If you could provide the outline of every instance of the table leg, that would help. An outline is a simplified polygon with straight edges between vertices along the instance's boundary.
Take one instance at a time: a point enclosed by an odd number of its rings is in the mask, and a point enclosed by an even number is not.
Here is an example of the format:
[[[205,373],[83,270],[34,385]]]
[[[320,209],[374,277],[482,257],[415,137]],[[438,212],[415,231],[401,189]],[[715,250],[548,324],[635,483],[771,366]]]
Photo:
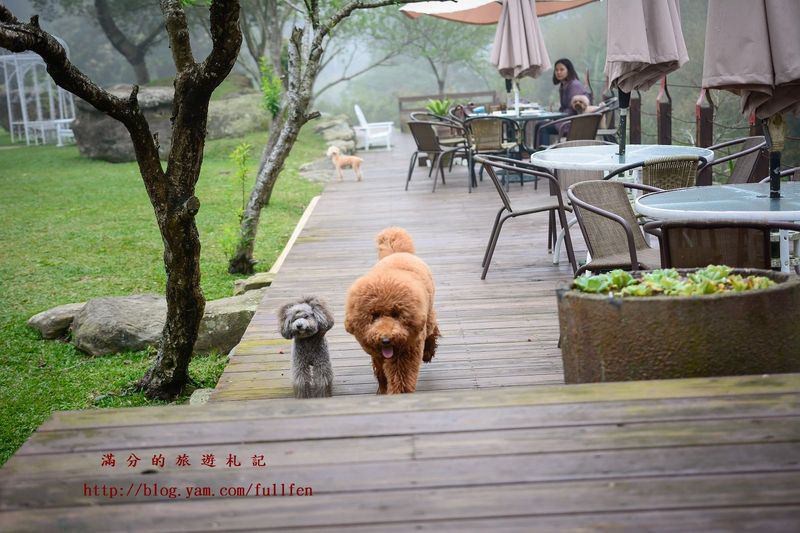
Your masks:
[[[790,262],[789,243],[788,230],[779,230],[780,259],[781,271],[786,273],[790,272]]]

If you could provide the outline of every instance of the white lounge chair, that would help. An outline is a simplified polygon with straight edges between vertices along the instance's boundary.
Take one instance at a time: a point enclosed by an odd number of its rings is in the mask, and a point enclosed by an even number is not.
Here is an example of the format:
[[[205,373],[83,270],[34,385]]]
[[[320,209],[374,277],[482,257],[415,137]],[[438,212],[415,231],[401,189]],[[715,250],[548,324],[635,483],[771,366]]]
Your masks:
[[[354,109],[359,122],[359,126],[353,127],[356,133],[362,140],[365,150],[369,150],[371,145],[385,145],[387,149],[391,149],[391,137],[393,129],[393,122],[388,122],[368,123],[361,108],[355,104]]]

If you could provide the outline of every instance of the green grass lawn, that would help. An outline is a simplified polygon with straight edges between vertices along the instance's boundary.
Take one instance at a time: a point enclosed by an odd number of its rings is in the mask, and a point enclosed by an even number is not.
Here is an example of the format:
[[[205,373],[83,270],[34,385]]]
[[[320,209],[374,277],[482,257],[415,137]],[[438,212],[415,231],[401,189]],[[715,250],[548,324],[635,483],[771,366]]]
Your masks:
[[[56,341],[44,341],[24,324],[31,315],[63,303],[84,301],[93,297],[150,292],[163,293],[165,281],[162,244],[149,200],[135,164],[113,164],[80,158],[76,146],[60,148],[46,146],[0,149],[0,353],[0,461],[1,465],[54,410],[146,405],[151,403],[131,387],[144,373],[154,353],[148,351],[93,358],[78,352],[72,345]],[[208,142],[197,193],[202,205],[197,217],[202,246],[202,287],[208,300],[232,295],[234,276],[228,274],[224,246],[225,236],[237,228],[242,188],[234,182],[235,167],[228,155],[242,140],[254,146],[250,166],[256,166],[267,134],[252,134],[243,139],[228,139]],[[269,208],[262,216],[255,251],[259,271],[267,271],[281,250],[310,199],[321,191],[321,185],[304,180],[298,176],[298,166],[324,153],[324,142],[308,130],[302,132],[273,194]],[[194,359],[189,367],[192,378],[206,388],[216,383],[227,357],[213,355]]]

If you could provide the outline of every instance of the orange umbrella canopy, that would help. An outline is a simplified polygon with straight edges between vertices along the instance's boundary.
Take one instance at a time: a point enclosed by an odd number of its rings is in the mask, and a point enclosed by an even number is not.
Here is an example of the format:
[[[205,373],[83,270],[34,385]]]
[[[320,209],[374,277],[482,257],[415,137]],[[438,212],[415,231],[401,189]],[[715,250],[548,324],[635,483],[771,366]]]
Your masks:
[[[412,18],[416,18],[422,15],[427,15],[458,22],[472,24],[494,24],[499,21],[502,11],[502,1],[496,0],[455,0],[457,1],[433,2],[423,2],[405,5],[400,9],[404,14]],[[539,17],[571,9],[596,1],[597,0],[536,0],[536,15]]]

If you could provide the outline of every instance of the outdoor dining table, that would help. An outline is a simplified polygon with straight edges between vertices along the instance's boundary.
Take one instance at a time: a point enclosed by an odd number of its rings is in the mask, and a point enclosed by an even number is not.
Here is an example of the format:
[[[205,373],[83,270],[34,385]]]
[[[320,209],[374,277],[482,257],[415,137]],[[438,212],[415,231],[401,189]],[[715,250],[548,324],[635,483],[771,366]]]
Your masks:
[[[611,172],[627,165],[661,157],[700,156],[711,162],[714,158],[714,152],[709,149],[691,146],[671,145],[627,145],[626,152],[623,156],[618,155],[618,145],[614,144],[569,147],[538,151],[531,155],[531,164],[552,170],[572,170],[605,171]]]
[[[640,214],[658,220],[682,220],[768,222],[800,222],[800,182],[788,182],[781,185],[781,198],[773,199],[769,197],[769,183],[757,183],[705,186],[650,193],[638,197],[635,202],[635,210]],[[780,235],[780,257],[781,271],[790,272],[789,242],[788,232],[781,230]],[[800,245],[800,240],[795,243],[796,250]]]
[[[530,160],[533,165],[551,170],[575,170],[612,172],[624,166],[662,157],[699,156],[705,158],[707,162],[713,161],[715,155],[713,150],[693,146],[671,145],[643,145],[639,144],[627,145],[625,155],[618,155],[619,146],[615,144],[602,144],[599,145],[580,146],[541,150],[532,154]],[[566,230],[562,229],[558,236],[553,252],[553,264],[558,264],[561,246]],[[574,218],[568,222],[570,226],[577,222]]]

